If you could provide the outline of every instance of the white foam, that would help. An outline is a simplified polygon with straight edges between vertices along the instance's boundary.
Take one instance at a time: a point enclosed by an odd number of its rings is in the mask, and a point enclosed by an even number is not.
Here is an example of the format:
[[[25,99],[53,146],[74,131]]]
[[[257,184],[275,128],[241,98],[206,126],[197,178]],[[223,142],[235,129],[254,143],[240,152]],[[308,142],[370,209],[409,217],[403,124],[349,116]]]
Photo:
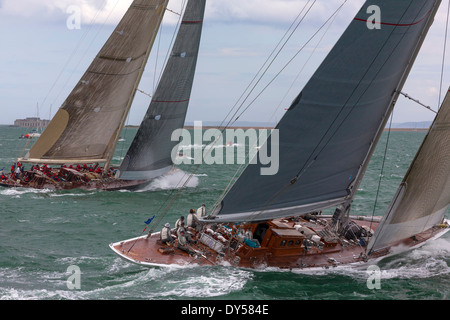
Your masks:
[[[253,273],[249,271],[234,268],[214,267],[199,267],[193,266],[182,269],[176,269],[172,271],[168,269],[158,272],[165,272],[159,274],[160,280],[165,280],[165,291],[153,293],[155,297],[163,297],[174,296],[187,298],[192,297],[197,297],[202,298],[219,296],[242,290],[245,285],[252,278]],[[148,275],[154,277],[156,271],[150,271]]]
[[[150,184],[143,188],[138,191],[142,191],[167,190],[182,188],[185,184],[185,187],[193,188],[197,187],[199,183],[199,179],[195,175],[193,176],[189,173],[185,172],[181,170],[176,170],[153,180]]]
[[[32,194],[44,194],[48,193],[53,192],[53,190],[47,189],[43,189],[23,188],[6,188],[8,189],[1,190],[0,193],[2,195],[18,198],[22,195],[31,193]]]

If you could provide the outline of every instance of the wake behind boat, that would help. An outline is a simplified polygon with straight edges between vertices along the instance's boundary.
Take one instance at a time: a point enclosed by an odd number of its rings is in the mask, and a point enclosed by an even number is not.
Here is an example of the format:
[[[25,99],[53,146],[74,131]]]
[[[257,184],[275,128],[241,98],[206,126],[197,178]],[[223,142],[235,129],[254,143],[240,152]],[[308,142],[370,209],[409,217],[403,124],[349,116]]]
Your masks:
[[[351,217],[350,212],[352,202],[376,146],[440,4],[440,0],[404,0],[400,1],[374,0],[365,3],[355,18],[275,128],[279,133],[279,171],[272,175],[261,175],[262,163],[249,164],[209,215],[200,219],[200,225],[194,225],[191,233],[177,226],[176,235],[165,227],[160,232],[111,244],[111,249],[124,259],[145,266],[183,265],[194,263],[202,265],[226,264],[239,267],[315,268],[360,263],[381,258],[400,251],[416,247],[443,235],[450,230],[449,221],[444,219],[450,202],[450,112],[450,89],[430,129],[391,203],[383,217]],[[380,8],[384,21],[377,21],[382,28],[371,28],[368,17],[369,6]],[[335,207],[334,215],[324,217],[318,213]],[[268,138],[266,145],[273,142]]]
[[[147,62],[152,47],[169,0],[134,0],[118,25],[89,67],[42,134],[25,155],[17,159],[16,167],[25,163],[47,167],[50,171],[28,170],[1,181],[0,186],[63,189],[103,189],[134,188],[172,170],[173,164],[171,153],[177,142],[171,140],[171,134],[175,130],[183,127],[190,98],[196,67],[204,15],[204,4],[191,1],[186,6],[171,53],[146,114],[120,166],[111,170],[111,163],[114,152]],[[94,173],[70,169],[78,165],[96,168]]]

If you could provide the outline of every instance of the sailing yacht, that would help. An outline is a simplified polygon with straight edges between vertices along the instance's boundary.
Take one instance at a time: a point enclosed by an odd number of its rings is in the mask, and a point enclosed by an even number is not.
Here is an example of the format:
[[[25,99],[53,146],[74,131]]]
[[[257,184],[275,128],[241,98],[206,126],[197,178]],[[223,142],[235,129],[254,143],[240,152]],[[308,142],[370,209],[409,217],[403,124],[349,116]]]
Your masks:
[[[275,128],[279,133],[279,171],[273,175],[262,175],[260,170],[265,164],[249,164],[219,202],[216,208],[191,231],[192,242],[180,233],[168,240],[158,232],[110,244],[111,250],[128,261],[147,267],[196,264],[203,265],[228,265],[247,268],[275,267],[280,268],[329,268],[341,265],[362,263],[392,254],[395,247],[412,248],[444,234],[449,231],[449,223],[444,216],[450,202],[449,126],[450,92],[446,98],[430,130],[384,217],[350,215],[352,202],[376,146],[440,4],[440,0],[372,0],[366,2]],[[379,6],[383,20],[376,22],[380,28],[369,28],[369,6]],[[322,215],[322,210],[335,208],[333,215]],[[270,137],[265,144],[272,144]]]
[[[160,25],[169,0],[134,0],[131,5],[107,41],[40,137],[25,156],[17,160],[19,164],[28,163],[45,165],[46,170],[36,170],[25,172],[23,176],[0,182],[1,186],[58,189],[98,189],[109,190],[138,187],[147,183],[154,178],[170,171],[172,167],[171,152],[176,143],[171,141],[171,135],[174,130],[183,127],[192,89],[200,42],[205,5],[203,1],[188,1],[172,51],[146,114],[124,159],[119,168],[112,168],[111,163],[113,155]]]

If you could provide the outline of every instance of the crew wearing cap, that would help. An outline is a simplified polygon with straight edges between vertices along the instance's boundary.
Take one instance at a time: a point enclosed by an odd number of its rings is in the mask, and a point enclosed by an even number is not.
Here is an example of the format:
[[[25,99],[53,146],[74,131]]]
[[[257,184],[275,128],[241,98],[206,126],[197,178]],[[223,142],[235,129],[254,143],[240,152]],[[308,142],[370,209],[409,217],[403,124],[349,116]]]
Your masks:
[[[162,243],[167,244],[171,244],[173,241],[173,237],[172,239],[171,234],[170,223],[166,223],[162,229],[160,233],[160,238]]]
[[[182,216],[176,221],[175,226],[175,228],[177,229],[182,225],[180,224],[184,223],[184,216]]]

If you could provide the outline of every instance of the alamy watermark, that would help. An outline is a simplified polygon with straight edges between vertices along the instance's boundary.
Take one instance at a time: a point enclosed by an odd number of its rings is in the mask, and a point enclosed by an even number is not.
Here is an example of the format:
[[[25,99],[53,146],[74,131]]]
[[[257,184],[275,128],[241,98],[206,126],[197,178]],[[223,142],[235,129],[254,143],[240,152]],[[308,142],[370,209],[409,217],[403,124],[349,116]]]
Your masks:
[[[367,268],[366,273],[368,274],[368,278],[366,284],[367,284],[367,288],[371,290],[376,289],[381,289],[381,271],[379,267],[375,265],[372,265]]]
[[[67,287],[69,290],[80,289],[81,289],[81,271],[78,265],[70,265],[67,269],[67,273],[71,274],[68,278],[66,282]]]
[[[76,5],[71,5],[66,9],[66,13],[69,15],[66,21],[66,25],[69,30],[74,30],[81,29],[81,7]]]
[[[277,173],[279,168],[279,134],[278,129],[269,130],[265,129],[239,129],[231,128],[223,130],[212,128],[203,130],[202,121],[195,121],[193,132],[186,129],[177,129],[172,133],[171,140],[180,142],[172,149],[172,160],[174,164],[244,164],[247,160],[250,165],[255,164],[261,164],[260,175],[273,175]]]
[[[375,29],[381,29],[381,10],[379,6],[375,5],[370,5],[367,9],[366,14],[371,14],[367,20],[367,25],[368,29],[372,30]]]

